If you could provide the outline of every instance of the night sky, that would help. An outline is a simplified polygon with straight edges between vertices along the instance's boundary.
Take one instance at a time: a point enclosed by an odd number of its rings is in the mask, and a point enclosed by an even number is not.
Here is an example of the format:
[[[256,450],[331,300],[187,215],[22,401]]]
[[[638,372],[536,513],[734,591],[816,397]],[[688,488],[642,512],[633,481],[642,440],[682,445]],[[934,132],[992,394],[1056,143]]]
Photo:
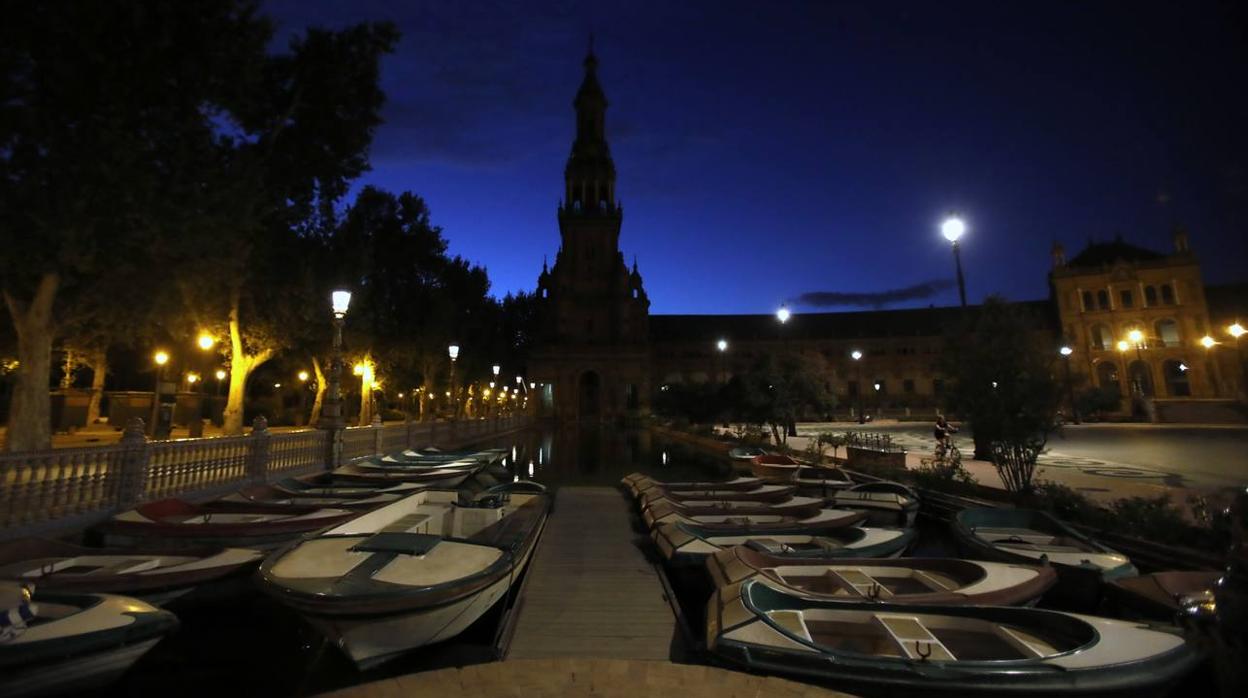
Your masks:
[[[534,288],[544,254],[552,259],[560,241],[555,214],[574,128],[572,104],[591,30],[608,99],[607,129],[625,213],[620,245],[629,264],[636,255],[655,313],[768,312],[809,292],[865,295],[852,310],[882,298],[908,298],[886,307],[956,304],[953,262],[937,227],[947,211],[961,211],[969,226],[962,248],[970,301],[995,291],[1015,300],[1045,297],[1050,245],[1058,239],[1072,256],[1089,240],[1121,235],[1130,242],[1168,251],[1174,224],[1186,225],[1208,283],[1248,279],[1248,16],[1241,3],[911,2],[416,2],[284,0],[264,3],[286,34],[309,24],[336,27],[362,20],[390,19],[404,34],[397,53],[384,59],[383,86],[389,98],[364,183],[424,196],[455,253],[486,266],[497,294]],[[929,295],[896,292],[911,287],[934,289]]]

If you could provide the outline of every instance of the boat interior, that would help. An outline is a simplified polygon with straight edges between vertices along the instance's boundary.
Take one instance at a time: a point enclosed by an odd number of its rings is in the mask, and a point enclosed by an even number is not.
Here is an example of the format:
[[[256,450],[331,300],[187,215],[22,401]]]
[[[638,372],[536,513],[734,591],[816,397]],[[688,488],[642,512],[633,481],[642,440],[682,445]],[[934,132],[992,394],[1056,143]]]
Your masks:
[[[1094,639],[1094,632],[1089,626],[1085,635],[1079,636],[1049,628],[1027,627],[972,617],[923,613],[903,613],[821,608],[779,609],[766,612],[766,617],[786,633],[829,650],[879,657],[892,657],[928,661],[990,661],[1039,659],[1053,656],[1083,646]]]
[[[764,573],[792,587],[815,593],[838,597],[879,599],[886,600],[899,595],[925,594],[955,591],[979,580],[960,580],[942,571],[917,569],[912,567],[819,565],[821,566],[791,566],[766,569]]]
[[[1008,549],[1013,548],[1021,552],[1056,553],[1101,552],[1097,547],[1081,539],[1029,528],[1011,527],[981,527],[973,527],[971,531],[986,542],[995,546]]]
[[[0,578],[38,579],[53,575],[62,576],[108,576],[134,574],[190,563],[200,558],[189,556],[161,555],[137,555],[86,555],[70,557],[47,557],[16,562],[0,567]]]
[[[757,537],[743,536],[707,538],[710,543],[726,548],[735,545],[747,545],[757,550],[777,554],[800,552],[812,552],[841,550],[866,536],[860,528],[850,527],[844,530],[846,535],[834,537],[828,536],[810,536],[802,535]]]

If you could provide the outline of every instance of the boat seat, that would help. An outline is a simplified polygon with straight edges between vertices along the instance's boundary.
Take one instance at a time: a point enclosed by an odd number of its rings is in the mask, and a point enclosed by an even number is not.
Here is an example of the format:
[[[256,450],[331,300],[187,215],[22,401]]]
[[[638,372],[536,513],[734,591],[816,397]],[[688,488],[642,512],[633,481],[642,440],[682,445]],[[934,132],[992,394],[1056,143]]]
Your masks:
[[[944,580],[923,570],[915,570],[913,573],[913,578],[936,590],[943,591],[950,591],[955,590],[958,586],[950,584]]]
[[[425,555],[441,542],[441,536],[418,533],[382,532],[373,535],[361,541],[350,548],[351,552],[390,552],[401,554],[419,556]]]
[[[864,599],[890,599],[895,595],[875,578],[859,569],[850,569],[836,570],[832,569],[825,572],[833,582],[852,592],[856,593]]]
[[[778,610],[767,613],[769,619],[786,631],[808,642],[813,642],[813,639],[805,623],[801,612],[792,610]]]
[[[98,569],[92,572],[92,574],[101,575],[111,575],[132,574],[146,571],[158,568],[161,562],[160,558],[147,558],[145,559],[132,559],[124,560],[111,566],[102,566]]]
[[[1026,638],[1010,627],[1003,625],[993,625],[996,634],[1014,649],[1024,656],[1030,658],[1042,658],[1057,653],[1056,649],[1038,640]]]
[[[919,618],[911,616],[884,614],[873,614],[873,619],[880,624],[906,656],[911,659],[945,661],[957,659],[950,650],[923,625]]]
[[[404,533],[411,532],[424,526],[431,518],[429,514],[416,512],[418,513],[412,513],[395,520],[380,530],[380,533]]]

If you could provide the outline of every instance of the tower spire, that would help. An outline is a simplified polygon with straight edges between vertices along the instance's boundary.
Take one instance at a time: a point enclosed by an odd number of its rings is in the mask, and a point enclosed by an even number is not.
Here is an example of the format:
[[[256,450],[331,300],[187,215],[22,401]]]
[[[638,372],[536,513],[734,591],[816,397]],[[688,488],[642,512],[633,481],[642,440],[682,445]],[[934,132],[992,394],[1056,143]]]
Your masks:
[[[615,216],[619,212],[614,190],[616,173],[605,135],[605,117],[608,101],[596,75],[598,63],[591,33],[584,63],[585,74],[573,102],[576,113],[576,134],[565,170],[565,195],[561,213],[573,215]]]

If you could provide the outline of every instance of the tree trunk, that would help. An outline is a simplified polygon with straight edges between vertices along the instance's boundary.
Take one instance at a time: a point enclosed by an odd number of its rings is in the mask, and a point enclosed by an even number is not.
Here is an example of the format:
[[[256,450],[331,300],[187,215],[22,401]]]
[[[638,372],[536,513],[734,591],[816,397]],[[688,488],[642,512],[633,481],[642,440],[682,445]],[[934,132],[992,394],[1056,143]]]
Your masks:
[[[29,306],[6,291],[4,295],[17,337],[19,366],[10,405],[5,450],[12,451],[45,450],[51,448],[51,418],[49,385],[53,331],[52,322],[52,309],[59,281],[57,274],[45,274],[40,280]]]
[[[782,444],[781,436],[777,425],[774,421],[769,423],[772,432],[774,441],[777,447]]]
[[[272,354],[272,350],[264,350],[254,355],[247,355],[242,341],[239,314],[239,291],[235,290],[232,294],[229,317],[229,330],[231,346],[230,380],[227,402],[223,414],[223,432],[227,435],[241,435],[243,432],[246,385],[251,372],[258,366],[266,362]]]
[[[101,403],[104,390],[108,367],[107,354],[106,350],[97,350],[92,352],[89,362],[93,372],[90,401],[88,406],[87,419],[87,425],[95,424],[100,418]]]
[[[317,388],[309,420],[309,425],[316,426],[319,422],[323,403],[327,388],[327,381],[318,358],[314,354],[311,358],[314,371]]]

